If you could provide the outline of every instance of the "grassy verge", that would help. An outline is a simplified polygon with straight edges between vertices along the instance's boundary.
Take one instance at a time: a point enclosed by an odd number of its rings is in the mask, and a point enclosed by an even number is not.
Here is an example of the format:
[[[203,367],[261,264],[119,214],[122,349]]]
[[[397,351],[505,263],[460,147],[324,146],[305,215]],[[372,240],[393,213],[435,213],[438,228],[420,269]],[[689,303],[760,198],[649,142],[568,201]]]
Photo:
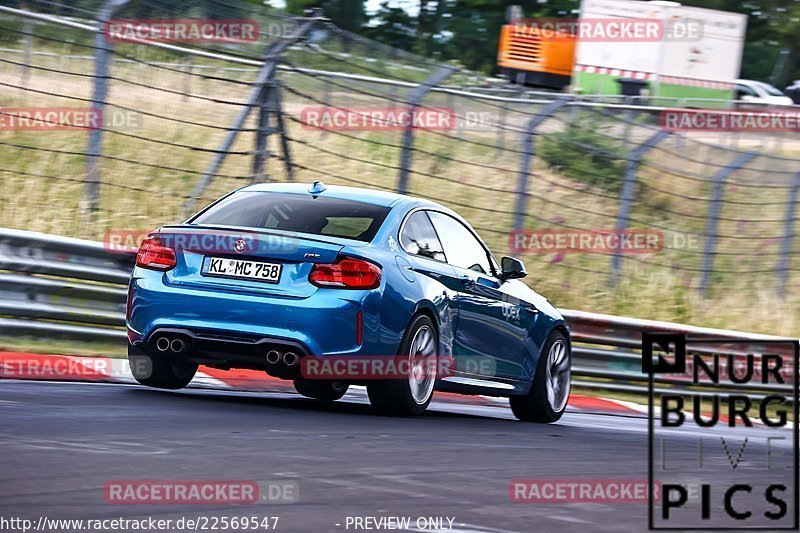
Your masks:
[[[0,336],[0,351],[61,355],[89,356],[98,357],[127,358],[127,349],[125,341],[115,342],[88,342],[59,339],[46,339],[30,337],[18,337]]]

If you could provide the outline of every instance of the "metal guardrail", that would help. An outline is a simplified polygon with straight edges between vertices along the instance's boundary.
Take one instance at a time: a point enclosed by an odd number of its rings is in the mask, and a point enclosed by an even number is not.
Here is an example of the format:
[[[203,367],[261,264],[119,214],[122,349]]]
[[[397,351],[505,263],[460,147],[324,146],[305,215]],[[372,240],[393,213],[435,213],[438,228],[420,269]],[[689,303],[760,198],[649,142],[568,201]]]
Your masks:
[[[1,228],[0,233],[0,336],[53,336],[84,340],[122,341],[127,337],[124,328],[127,291],[126,286],[134,258],[131,252],[111,252],[101,243],[34,232]],[[570,326],[573,343],[573,371],[575,386],[638,393],[645,392],[648,377],[641,372],[641,337],[643,331],[665,331],[687,333],[691,338],[728,341],[726,352],[742,357],[751,349],[763,354],[769,349],[764,341],[787,340],[779,337],[586,312],[561,309]],[[748,384],[745,388],[755,397],[772,392],[789,391],[788,386]],[[655,378],[657,388],[686,385],[687,381],[679,376]],[[740,340],[746,351],[730,344]]]
[[[0,318],[0,334],[10,335],[59,336],[91,340],[125,338],[124,323],[125,319],[126,285],[133,263],[132,254],[110,253],[101,243],[20,230],[0,229]]]

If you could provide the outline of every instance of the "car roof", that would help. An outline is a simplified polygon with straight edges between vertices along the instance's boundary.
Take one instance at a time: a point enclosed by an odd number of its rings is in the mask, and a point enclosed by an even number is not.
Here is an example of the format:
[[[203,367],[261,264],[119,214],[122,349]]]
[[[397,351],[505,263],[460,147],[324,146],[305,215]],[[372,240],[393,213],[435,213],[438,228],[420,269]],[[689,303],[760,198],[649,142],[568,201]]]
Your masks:
[[[318,196],[352,200],[390,208],[401,203],[406,204],[410,207],[415,206],[432,206],[443,208],[440,204],[433,202],[409,196],[387,191],[355,187],[331,185],[326,185],[324,190]],[[257,192],[271,192],[310,195],[309,189],[313,185],[309,183],[262,183],[243,187],[240,191]]]

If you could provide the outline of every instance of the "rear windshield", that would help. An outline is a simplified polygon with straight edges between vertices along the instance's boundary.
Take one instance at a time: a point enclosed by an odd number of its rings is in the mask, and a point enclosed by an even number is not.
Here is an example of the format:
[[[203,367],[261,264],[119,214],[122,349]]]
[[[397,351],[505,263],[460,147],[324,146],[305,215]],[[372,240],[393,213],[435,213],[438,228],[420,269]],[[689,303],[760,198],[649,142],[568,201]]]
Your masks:
[[[210,224],[279,230],[353,239],[369,242],[372,240],[389,212],[389,208],[356,201],[285,193],[243,191],[232,195],[214,205],[191,221],[192,224]]]

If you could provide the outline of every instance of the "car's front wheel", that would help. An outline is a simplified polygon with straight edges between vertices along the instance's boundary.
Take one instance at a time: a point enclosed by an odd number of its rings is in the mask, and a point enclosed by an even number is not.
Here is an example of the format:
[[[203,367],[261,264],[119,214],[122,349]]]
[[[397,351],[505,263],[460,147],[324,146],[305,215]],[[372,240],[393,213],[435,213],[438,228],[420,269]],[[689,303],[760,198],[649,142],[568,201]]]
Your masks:
[[[396,361],[396,368],[404,370],[405,375],[382,381],[374,382],[367,385],[368,396],[371,404],[382,413],[405,416],[422,414],[427,408],[432,398],[436,376],[438,339],[432,319],[424,315],[417,315],[412,320],[404,335]]]
[[[129,345],[128,350],[128,358],[132,374],[138,383],[150,387],[166,389],[181,389],[187,386],[194,377],[199,365],[164,355],[152,356],[145,351]]]
[[[321,380],[295,379],[294,386],[297,392],[303,396],[321,401],[334,401],[343,397],[347,391],[349,387],[347,383],[339,381]]]
[[[551,423],[560,419],[566,409],[571,386],[571,351],[570,344],[565,334],[560,331],[553,331],[544,347],[538,363],[533,385],[529,393],[523,396],[510,396],[510,404],[512,411],[517,418],[523,421],[543,423]]]

